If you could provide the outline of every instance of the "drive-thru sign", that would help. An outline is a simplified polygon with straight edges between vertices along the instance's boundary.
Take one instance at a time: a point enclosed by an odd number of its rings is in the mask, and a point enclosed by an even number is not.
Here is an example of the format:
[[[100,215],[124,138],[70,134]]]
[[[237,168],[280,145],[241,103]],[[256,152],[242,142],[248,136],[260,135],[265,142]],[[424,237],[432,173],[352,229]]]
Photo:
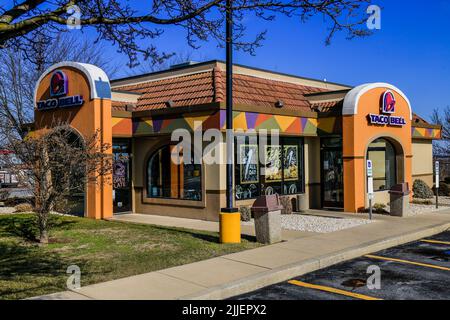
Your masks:
[[[371,220],[372,218],[372,201],[374,198],[373,178],[373,164],[371,160],[367,160],[367,167],[366,165],[367,173],[367,185],[369,204],[369,214]]]
[[[436,161],[435,164],[435,186],[437,190],[439,188],[440,174],[440,165],[439,161]]]
[[[368,187],[368,191],[369,199],[372,200],[373,200],[374,195],[373,182],[373,165],[371,160],[367,160],[367,169]]]
[[[440,165],[439,161],[436,161],[435,164],[435,183],[436,201],[436,208],[439,208],[439,191],[440,173]]]

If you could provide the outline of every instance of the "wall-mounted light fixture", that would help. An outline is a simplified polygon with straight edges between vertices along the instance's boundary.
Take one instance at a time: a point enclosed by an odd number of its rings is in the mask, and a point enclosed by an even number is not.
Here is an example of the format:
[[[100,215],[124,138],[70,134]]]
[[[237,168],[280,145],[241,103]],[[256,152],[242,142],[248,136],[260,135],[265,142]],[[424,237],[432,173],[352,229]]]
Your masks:
[[[281,100],[279,100],[275,102],[275,107],[278,108],[283,108],[284,106],[284,102]]]
[[[173,100],[169,100],[165,102],[166,107],[168,108],[172,108],[176,105],[175,104]]]

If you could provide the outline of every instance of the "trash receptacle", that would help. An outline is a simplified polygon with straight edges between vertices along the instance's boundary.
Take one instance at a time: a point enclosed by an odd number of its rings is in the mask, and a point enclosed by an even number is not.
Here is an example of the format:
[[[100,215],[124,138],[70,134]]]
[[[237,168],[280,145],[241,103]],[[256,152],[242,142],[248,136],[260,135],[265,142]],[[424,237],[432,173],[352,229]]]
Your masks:
[[[273,195],[269,195],[258,197],[255,201],[251,209],[255,222],[255,231],[257,240],[259,243],[268,244],[276,243],[281,241],[281,210],[282,208],[278,194]]]
[[[298,194],[296,198],[296,208],[297,212],[301,212],[302,213],[307,211],[308,209],[307,195],[305,194]]]
[[[394,216],[403,217],[409,215],[410,211],[409,196],[410,195],[409,184],[407,183],[401,183],[403,184],[398,184],[392,187],[389,192],[390,196],[390,215]]]

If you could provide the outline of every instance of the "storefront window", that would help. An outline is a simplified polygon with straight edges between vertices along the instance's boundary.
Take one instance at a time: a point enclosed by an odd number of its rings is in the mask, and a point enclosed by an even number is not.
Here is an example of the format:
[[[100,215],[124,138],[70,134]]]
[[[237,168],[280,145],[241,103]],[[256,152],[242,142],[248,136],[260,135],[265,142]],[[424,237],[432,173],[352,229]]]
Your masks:
[[[114,213],[117,213],[131,211],[131,171],[131,163],[130,159],[131,149],[130,140],[116,139],[113,142],[113,205]]]
[[[298,138],[280,138],[280,143],[276,145],[269,144],[262,146],[260,145],[257,137],[241,137],[236,138],[236,163],[235,168],[236,190],[236,200],[253,199],[262,194],[268,195],[277,193],[281,195],[297,194],[304,192],[303,165],[303,140]]]
[[[252,137],[251,143],[249,137],[240,137],[236,146],[236,157],[237,159],[235,168],[236,172],[236,199],[251,199],[257,197],[259,194],[260,183],[259,150],[256,137]]]
[[[171,155],[176,146],[169,145],[161,148],[150,157],[147,168],[147,196],[150,198],[164,198],[179,199],[197,201],[201,201],[202,197],[201,164],[194,164],[192,157],[190,164],[186,164],[181,160],[179,165],[171,159]],[[182,153],[179,158],[183,158]]]
[[[388,190],[397,183],[396,162],[396,154],[394,146],[388,140],[384,139],[378,139],[369,145],[367,158],[372,161],[373,165],[373,169],[374,191],[381,191]]]

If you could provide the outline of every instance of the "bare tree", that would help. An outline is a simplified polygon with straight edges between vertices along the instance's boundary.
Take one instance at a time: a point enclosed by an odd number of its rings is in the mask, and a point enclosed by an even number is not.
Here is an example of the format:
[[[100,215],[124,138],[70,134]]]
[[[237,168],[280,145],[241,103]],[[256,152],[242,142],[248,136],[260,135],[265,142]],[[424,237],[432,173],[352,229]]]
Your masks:
[[[138,66],[134,68],[128,69],[130,70],[126,73],[130,76],[139,75],[156,72],[169,69],[175,65],[184,63],[189,62],[194,62],[194,55],[193,51],[180,51],[182,52],[175,53],[169,58],[157,64],[154,64],[150,61],[144,61]],[[200,55],[200,58],[197,54],[199,61],[205,61],[208,59],[204,56]]]
[[[7,48],[0,51],[0,138],[5,138],[5,131],[9,133],[13,132],[20,137],[24,137],[27,133],[26,124],[33,122],[34,106],[33,99],[35,84],[42,73],[50,66],[56,63],[67,60],[95,64],[106,70],[110,75],[115,73],[117,70],[111,61],[108,61],[103,54],[103,47],[100,45],[94,45],[86,40],[80,40],[76,38],[74,34],[64,33],[61,32],[55,35],[52,39],[42,36],[40,40],[34,43],[36,47],[28,52],[18,52],[12,48]]]
[[[5,46],[15,45],[28,51],[37,38],[37,34],[44,34],[47,38],[53,32],[64,29],[69,25],[77,24],[94,28],[97,33],[97,40],[104,39],[118,45],[119,51],[128,54],[131,67],[136,63],[138,52],[158,64],[171,55],[157,50],[155,43],[157,38],[163,35],[164,28],[169,25],[177,26],[185,31],[187,40],[190,46],[197,47],[199,41],[205,41],[212,38],[223,44],[225,16],[227,8],[225,0],[166,0],[136,1],[104,0],[25,0],[13,2],[9,5],[0,6],[0,45]],[[246,27],[244,21],[249,16],[259,18],[266,22],[280,15],[297,18],[303,22],[314,16],[323,16],[330,32],[326,39],[327,43],[337,31],[346,31],[349,37],[362,36],[370,33],[365,27],[367,16],[365,11],[368,0],[232,0],[232,9],[234,13],[235,43],[236,48],[252,53],[264,38],[265,30],[257,34],[253,40],[245,40]],[[150,45],[144,48],[138,44],[138,39],[146,39]],[[79,10],[80,16],[76,16]]]
[[[432,122],[438,124],[442,126],[442,141],[439,141],[434,144],[435,156],[450,157],[450,106],[447,106],[444,110],[434,109],[432,117]]]
[[[70,204],[66,201],[74,193],[83,192],[88,184],[111,183],[108,178],[112,170],[112,158],[109,152],[111,145],[99,143],[99,131],[91,136],[83,139],[71,129],[69,125],[59,123],[46,133],[30,136],[25,139],[21,139],[14,136],[8,136],[8,150],[13,151],[18,161],[6,164],[11,171],[18,176],[21,181],[28,184],[34,196],[33,202],[37,219],[37,224],[39,231],[39,240],[42,244],[48,242],[49,221],[50,213],[57,208],[60,213],[70,210]]]

